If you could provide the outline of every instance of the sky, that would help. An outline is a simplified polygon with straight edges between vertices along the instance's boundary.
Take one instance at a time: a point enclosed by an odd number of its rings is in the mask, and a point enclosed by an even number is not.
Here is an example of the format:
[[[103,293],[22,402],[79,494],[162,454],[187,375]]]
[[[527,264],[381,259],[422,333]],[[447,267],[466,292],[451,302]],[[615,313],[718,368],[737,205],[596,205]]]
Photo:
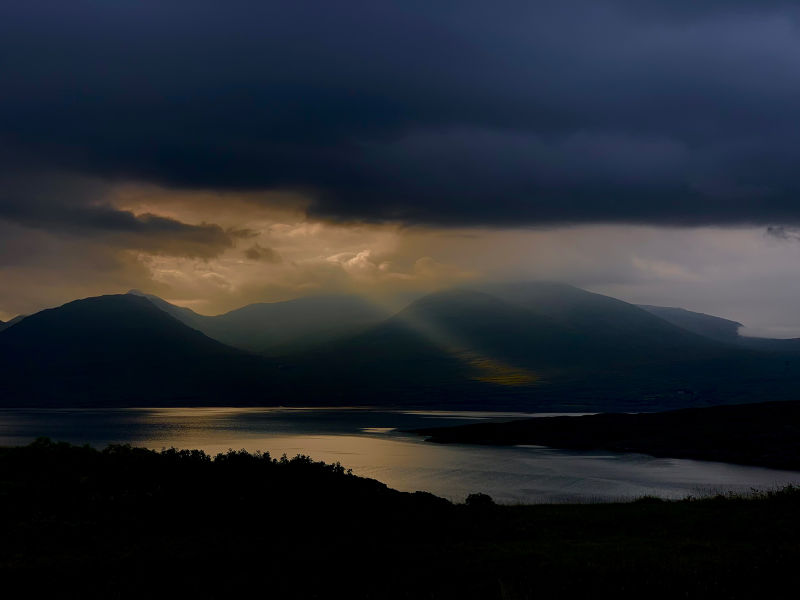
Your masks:
[[[543,279],[564,281],[633,302],[678,306],[735,319],[752,335],[800,336],[800,199],[800,9],[795,2],[776,0],[355,1],[183,0],[28,0],[0,6],[0,320],[91,295],[141,289],[210,315],[256,301],[275,301],[315,293],[352,292],[384,297],[416,294],[485,279]]]

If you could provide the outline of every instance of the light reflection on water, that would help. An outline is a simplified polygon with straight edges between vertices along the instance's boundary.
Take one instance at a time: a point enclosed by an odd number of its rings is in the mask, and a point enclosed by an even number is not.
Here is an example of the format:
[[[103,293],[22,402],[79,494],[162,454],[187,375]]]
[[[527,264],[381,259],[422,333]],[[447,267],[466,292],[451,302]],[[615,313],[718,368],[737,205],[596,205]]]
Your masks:
[[[658,459],[642,455],[565,451],[533,446],[509,448],[428,444],[417,436],[399,431],[408,428],[530,416],[526,414],[425,411],[397,411],[337,408],[331,409],[142,408],[138,409],[82,410],[0,410],[0,445],[23,445],[42,435],[74,443],[88,443],[101,447],[109,443],[127,443],[158,449],[169,447],[199,448],[213,454],[233,449],[268,451],[272,456],[307,454],[317,460],[339,462],[359,475],[374,478],[402,491],[424,490],[459,502],[474,491],[487,493],[500,502],[512,503],[621,500],[649,495],[672,498],[731,491],[745,492],[800,482],[800,473],[680,459]]]

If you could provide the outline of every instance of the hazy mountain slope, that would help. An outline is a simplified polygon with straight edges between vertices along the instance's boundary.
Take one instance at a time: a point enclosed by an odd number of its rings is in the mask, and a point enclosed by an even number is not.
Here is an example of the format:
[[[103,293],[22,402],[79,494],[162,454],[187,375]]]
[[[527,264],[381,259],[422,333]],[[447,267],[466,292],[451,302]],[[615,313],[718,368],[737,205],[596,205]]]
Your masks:
[[[505,372],[513,379],[515,369],[518,383],[525,372],[532,383],[542,377],[573,371],[595,370],[611,363],[639,364],[650,361],[682,341],[680,358],[695,349],[717,349],[716,345],[666,324],[657,330],[658,336],[645,339],[640,335],[631,343],[615,331],[609,335],[603,330],[564,318],[559,319],[481,291],[458,289],[429,295],[414,302],[398,314],[358,336],[329,346],[319,355],[321,364],[332,365],[339,371],[358,370],[367,374],[385,376],[388,370],[411,381],[442,379],[455,375],[486,380],[492,380],[491,372]],[[638,347],[649,343],[649,352],[641,352]],[[594,318],[601,318],[601,311],[595,311]],[[677,340],[663,334],[665,329]]]
[[[463,343],[453,339],[439,324],[427,319],[421,319],[419,307],[427,307],[429,298],[423,298],[385,321],[347,339],[331,343],[311,353],[299,358],[306,369],[311,368],[324,373],[326,378],[340,383],[357,382],[356,387],[372,392],[377,389],[413,388],[461,384],[470,380],[471,369],[459,355],[464,349]],[[458,310],[448,303],[447,310]]]
[[[721,345],[676,326],[631,304],[606,296],[589,292],[569,285],[545,282],[525,282],[487,285],[480,288],[506,301],[526,308],[578,333],[580,341],[578,350],[595,354],[595,360],[623,363],[655,361],[715,355],[726,350]]]
[[[141,297],[148,300],[157,307],[187,325],[195,329],[200,329],[197,325],[201,323],[205,320],[211,318],[197,313],[188,308],[178,306],[170,303],[157,296],[151,294],[147,294],[139,290],[133,289],[127,293],[130,295]]]
[[[531,282],[527,283],[487,285],[475,290],[463,289],[437,293],[418,299],[399,314],[381,323],[388,314],[359,298],[350,296],[307,297],[284,302],[254,304],[214,317],[200,315],[188,309],[172,305],[157,297],[146,295],[153,303],[191,327],[229,345],[275,355],[302,351],[363,332],[357,343],[371,344],[370,339],[384,338],[387,349],[393,344],[387,328],[403,328],[438,345],[466,349],[528,364],[543,365],[587,364],[598,360],[620,362],[662,360],[678,353],[682,356],[720,351],[715,344],[628,303],[563,284]],[[410,341],[397,339],[398,349],[406,346]]]
[[[383,325],[382,330],[410,328],[425,336],[444,350],[451,352],[467,351],[502,359],[519,360],[528,363],[560,364],[574,356],[570,349],[581,340],[579,333],[552,320],[482,292],[465,289],[460,289],[432,294],[414,302]]]
[[[281,302],[252,304],[216,317],[208,326],[208,334],[227,343],[252,350],[274,354],[300,351],[337,338],[354,334],[382,320],[387,316],[386,312],[363,299],[355,296],[332,296],[307,297]]]
[[[223,343],[246,350],[274,355],[299,352],[341,337],[353,335],[388,316],[386,311],[357,296],[333,295],[305,297],[282,302],[253,304],[216,316],[199,315],[189,309],[173,305],[157,297],[132,290],[131,294],[141,295],[149,299],[157,306],[188,325]]]
[[[776,340],[765,341],[743,338],[735,346],[682,328],[641,308],[616,299],[557,283],[526,282],[486,286],[495,294],[575,327],[592,340],[589,345],[597,357],[595,372],[581,374],[573,369],[567,379],[555,383],[591,399],[606,395],[611,403],[624,396],[641,405],[657,405],[663,408],[708,403],[744,402],[756,399],[797,399],[796,388],[800,374],[800,363],[787,348],[790,344],[773,344]]]
[[[32,315],[0,334],[0,397],[4,405],[24,405],[36,403],[72,405],[102,405],[131,404],[147,406],[169,403],[207,403],[224,404],[265,394],[275,369],[265,360],[226,346],[181,323],[143,298],[131,294],[83,299]]]
[[[724,342],[731,343],[736,343],[740,337],[738,331],[743,325],[738,322],[702,313],[695,312],[680,308],[648,305],[637,305],[642,309],[677,326],[697,334]]]
[[[646,305],[640,305],[643,309],[675,325],[709,338],[735,345],[744,348],[766,352],[791,354],[800,353],[800,338],[786,339],[778,339],[742,336],[739,333],[739,328],[744,326],[740,323],[719,317],[677,308]]]
[[[521,284],[494,287],[503,297],[482,291],[461,289],[426,296],[389,319],[359,335],[303,357],[301,373],[311,364],[322,380],[344,385],[349,381],[358,383],[352,389],[365,394],[386,393],[407,390],[407,398],[419,399],[413,390],[424,389],[439,396],[449,395],[465,402],[502,403],[543,410],[569,406],[580,410],[647,409],[752,401],[755,394],[764,394],[766,399],[785,398],[792,388],[786,383],[797,379],[798,364],[720,343],[681,329],[631,304],[570,287],[552,284]]]
[[[406,336],[412,333],[418,338],[424,338],[446,352],[469,351],[531,367],[565,367],[614,363],[638,364],[667,357],[684,359],[689,355],[715,355],[731,352],[728,348],[674,326],[630,304],[567,286],[523,284],[495,288],[496,294],[466,288],[432,294],[415,301],[404,310],[349,343],[373,345],[375,339],[384,339],[383,345],[391,352],[390,332]]]

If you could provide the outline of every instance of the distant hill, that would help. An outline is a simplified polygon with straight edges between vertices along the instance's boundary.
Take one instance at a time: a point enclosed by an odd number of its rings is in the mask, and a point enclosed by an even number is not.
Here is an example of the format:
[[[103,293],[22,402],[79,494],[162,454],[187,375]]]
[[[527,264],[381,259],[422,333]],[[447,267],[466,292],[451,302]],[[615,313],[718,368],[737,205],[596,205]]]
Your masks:
[[[369,382],[382,389],[390,382],[394,385],[409,385],[442,386],[501,375],[504,368],[512,378],[516,372],[524,377],[524,369],[502,364],[506,360],[537,352],[541,349],[524,347],[525,337],[536,336],[545,343],[556,344],[564,335],[571,335],[546,319],[486,294],[468,290],[454,290],[429,295],[414,302],[394,316],[360,334],[343,341],[332,343],[306,358],[340,378],[351,378],[359,372],[364,386]],[[551,351],[540,357],[550,363]]]
[[[509,405],[536,410],[609,410],[658,409],[751,400],[756,393],[774,399],[791,393],[785,382],[796,379],[800,364],[727,345],[682,329],[631,304],[569,286],[554,284],[519,284],[452,290],[423,297],[396,315],[354,337],[332,344],[299,358],[298,371],[314,370],[323,381],[337,382],[332,389],[357,381],[344,396],[388,397],[395,395],[416,401],[457,402],[478,407]]]
[[[392,364],[393,359],[408,363],[412,358],[426,355],[482,357],[522,368],[551,372],[577,367],[583,368],[616,365],[639,365],[661,360],[725,355],[731,352],[727,347],[679,328],[630,304],[568,286],[527,284],[519,286],[491,287],[492,294],[482,290],[458,289],[428,295],[414,302],[398,314],[357,336],[327,348],[328,353],[343,359],[360,349],[364,360]]]
[[[6,322],[0,321],[0,332],[11,327],[17,323],[23,320],[27,315],[19,315]]]
[[[629,303],[610,297],[594,293],[566,284],[543,282],[523,282],[486,285],[480,288],[506,301],[526,308],[534,313],[548,317],[555,323],[576,333],[582,350],[592,352],[602,352],[601,356],[592,356],[593,361],[619,361],[624,363],[637,362],[685,356],[721,352],[720,346]]]
[[[743,325],[737,322],[718,317],[677,308],[646,305],[640,305],[641,308],[677,326],[712,339],[741,347],[765,352],[794,354],[800,352],[800,338],[788,339],[778,339],[742,336],[738,332]]]
[[[159,309],[146,299],[131,295],[116,295],[84,299],[39,312],[0,333],[0,396],[3,405],[54,404],[71,406],[130,404],[149,406],[171,403],[205,403],[212,399],[216,405],[256,398],[281,384],[274,380],[275,368],[266,360],[226,346],[183,324]]]
[[[646,305],[638,305],[644,310],[666,321],[702,336],[728,343],[736,343],[740,337],[738,331],[743,325],[738,322],[706,314],[691,311],[681,308]]]
[[[300,352],[342,337],[353,335],[389,316],[387,311],[357,296],[337,295],[312,296],[282,302],[253,304],[216,316],[206,316],[198,314],[187,308],[175,306],[155,296],[132,290],[128,294],[142,296],[187,325],[221,342],[242,349],[270,355],[280,355]]]
[[[779,339],[741,336],[738,339],[739,344],[743,347],[749,348],[764,352],[795,355],[800,354],[800,338]]]

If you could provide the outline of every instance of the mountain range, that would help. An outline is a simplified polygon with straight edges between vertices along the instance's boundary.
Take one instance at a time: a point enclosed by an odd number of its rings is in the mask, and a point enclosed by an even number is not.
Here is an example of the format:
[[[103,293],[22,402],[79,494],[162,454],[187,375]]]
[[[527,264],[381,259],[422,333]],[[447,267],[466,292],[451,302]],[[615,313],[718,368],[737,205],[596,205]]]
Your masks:
[[[81,299],[0,326],[0,406],[313,405],[385,405],[542,410],[644,410],[791,398],[800,377],[798,340],[763,340],[738,336],[739,323],[682,309],[635,305],[564,284],[529,282],[480,285],[437,292],[417,299],[396,313],[356,296],[318,296],[282,302],[253,304],[219,316],[206,316],[140,292]]]

